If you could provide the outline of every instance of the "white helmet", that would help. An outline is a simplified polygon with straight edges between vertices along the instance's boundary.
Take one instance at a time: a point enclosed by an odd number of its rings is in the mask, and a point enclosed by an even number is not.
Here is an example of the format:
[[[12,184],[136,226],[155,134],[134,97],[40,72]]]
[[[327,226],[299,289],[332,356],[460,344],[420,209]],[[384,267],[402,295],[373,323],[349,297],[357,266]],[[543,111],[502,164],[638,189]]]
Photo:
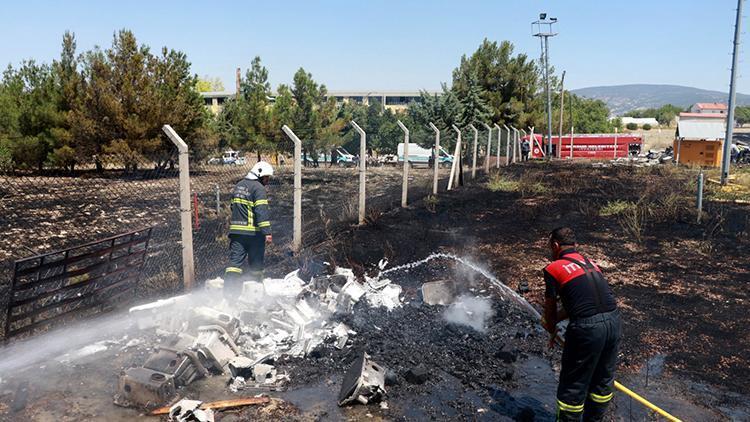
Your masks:
[[[245,178],[252,180],[257,180],[265,176],[272,176],[274,171],[272,166],[268,163],[264,161],[260,161],[255,164]]]

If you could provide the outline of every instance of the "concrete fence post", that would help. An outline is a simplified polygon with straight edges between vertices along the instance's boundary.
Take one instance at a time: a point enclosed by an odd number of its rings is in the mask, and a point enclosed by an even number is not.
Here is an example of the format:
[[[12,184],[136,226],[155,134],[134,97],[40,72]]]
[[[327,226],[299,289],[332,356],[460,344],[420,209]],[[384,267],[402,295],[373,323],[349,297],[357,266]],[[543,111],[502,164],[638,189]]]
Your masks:
[[[484,128],[488,131],[488,136],[486,154],[485,152],[484,169],[485,173],[488,174],[489,172],[489,163],[491,155],[491,145],[492,133],[492,129],[490,126],[485,123],[481,123]]]
[[[184,290],[191,290],[195,281],[195,274],[193,248],[192,225],[189,162],[189,150],[187,145],[177,133],[172,129],[170,125],[165,125],[161,128],[169,138],[177,147],[179,154],[179,188],[181,232],[183,283]]]
[[[499,169],[500,165],[501,142],[502,132],[500,126],[497,125],[499,124],[493,124],[493,127],[497,129],[498,133],[497,138],[496,159],[496,169]],[[490,138],[491,136],[491,129],[490,131]]]
[[[293,203],[293,237],[292,248],[293,252],[298,253],[301,249],[302,239],[301,235],[302,219],[302,213],[301,209],[302,201],[302,181],[301,177],[302,169],[302,142],[286,124],[281,128],[285,133],[294,143],[294,180]]]
[[[351,121],[351,123],[360,136],[360,149],[359,172],[359,203],[358,224],[363,225],[365,222],[366,196],[366,133],[355,121]]]
[[[613,157],[614,159],[618,158],[618,128],[615,128],[614,145],[614,153]]]
[[[435,133],[434,155],[433,168],[433,195],[437,195],[438,191],[438,171],[440,164],[440,130],[431,122],[429,122],[429,126]]]
[[[536,129],[533,127],[529,127],[529,145],[530,143],[529,152],[529,158],[531,158],[535,143],[536,143],[534,131]],[[542,142],[540,145],[540,150],[543,156],[547,159],[551,159],[551,154],[545,154],[545,150],[548,150],[548,152],[551,152],[551,147],[545,148],[544,143],[544,132],[541,133],[542,138]],[[522,140],[519,144],[519,151],[521,151],[521,159],[523,162],[522,150],[521,146],[523,143]],[[548,141],[551,142],[551,138],[548,137]]]
[[[218,217],[220,214],[220,188],[218,184],[215,185],[216,206],[216,211]]]
[[[478,132],[477,128],[472,124],[468,124],[470,125],[468,127],[472,129],[474,133],[473,149],[472,168],[471,176],[473,180],[474,179],[476,178],[476,166],[477,158],[478,136]]]
[[[404,158],[403,169],[402,192],[401,207],[406,208],[408,204],[408,188],[409,160],[409,131],[403,123],[398,119],[397,123],[404,133],[404,145],[403,152]]]
[[[449,178],[447,190],[452,190],[454,182],[454,179],[457,175],[457,168],[459,164],[460,157],[461,151],[461,131],[456,125],[452,125],[453,130],[457,133],[457,140],[452,163],[451,170]]]
[[[697,186],[697,222],[700,223],[702,215],[703,194],[704,186],[704,175],[702,169],[698,175]]]
[[[516,137],[515,133],[514,131],[512,135],[510,129],[507,125],[503,125],[504,128],[507,135],[505,141],[505,164],[506,166],[510,164],[510,141],[511,137]],[[498,164],[499,166],[500,162],[498,159]]]
[[[573,154],[574,136],[574,126],[571,126],[570,143],[570,149],[569,158],[572,159],[574,158]]]

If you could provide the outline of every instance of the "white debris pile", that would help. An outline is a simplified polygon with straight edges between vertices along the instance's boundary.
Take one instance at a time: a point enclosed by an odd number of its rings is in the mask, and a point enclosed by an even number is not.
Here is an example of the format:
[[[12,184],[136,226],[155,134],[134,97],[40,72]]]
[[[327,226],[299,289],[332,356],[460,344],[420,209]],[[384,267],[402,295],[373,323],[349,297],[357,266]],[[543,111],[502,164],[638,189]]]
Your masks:
[[[278,358],[285,356],[302,357],[325,343],[342,350],[356,333],[343,323],[333,323],[328,319],[335,313],[352,313],[356,303],[364,300],[370,307],[384,307],[391,310],[401,305],[401,287],[379,276],[373,278],[365,276],[364,282],[358,281],[351,269],[337,268],[332,274],[303,280],[298,269],[283,278],[244,282],[242,293],[234,302],[223,299],[223,279],[207,280],[204,291],[157,301],[129,309],[139,329],[154,329],[164,340],[142,368],[131,368],[123,373],[115,403],[127,406],[137,405],[146,407],[161,404],[180,387],[209,374],[230,374],[232,378],[229,388],[233,391],[252,389],[281,390],[289,379],[288,375],[279,373],[272,364]]]
[[[214,422],[214,412],[210,409],[200,409],[202,402],[197,400],[193,400],[183,399],[172,406],[169,410],[169,422]]]

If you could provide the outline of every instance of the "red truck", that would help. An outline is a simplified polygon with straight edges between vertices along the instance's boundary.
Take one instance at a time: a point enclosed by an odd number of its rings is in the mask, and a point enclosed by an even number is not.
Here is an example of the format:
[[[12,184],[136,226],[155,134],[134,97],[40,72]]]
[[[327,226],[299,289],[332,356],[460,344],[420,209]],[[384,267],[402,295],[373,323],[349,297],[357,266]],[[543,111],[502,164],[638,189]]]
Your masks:
[[[627,134],[576,134],[572,135],[563,135],[561,140],[559,136],[552,136],[554,157],[565,158],[611,159],[636,155],[641,152],[643,145],[643,139],[641,135]],[[547,150],[543,148],[542,135],[535,134],[529,158],[545,158]],[[531,137],[527,135],[521,139],[527,141]]]

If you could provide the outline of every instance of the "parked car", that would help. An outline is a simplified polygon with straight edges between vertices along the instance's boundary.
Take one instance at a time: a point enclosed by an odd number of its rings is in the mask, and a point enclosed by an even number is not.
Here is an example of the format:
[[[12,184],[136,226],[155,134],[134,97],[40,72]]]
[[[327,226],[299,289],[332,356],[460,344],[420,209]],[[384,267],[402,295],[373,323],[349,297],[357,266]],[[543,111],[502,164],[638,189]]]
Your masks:
[[[237,151],[232,150],[228,150],[223,153],[222,159],[222,163],[226,165],[245,165],[246,161],[245,157],[240,155],[241,154]]]
[[[352,154],[342,147],[338,147],[329,152],[323,153],[318,153],[318,163],[332,163],[339,166],[343,167],[347,167],[356,166],[358,163],[358,158]]]

